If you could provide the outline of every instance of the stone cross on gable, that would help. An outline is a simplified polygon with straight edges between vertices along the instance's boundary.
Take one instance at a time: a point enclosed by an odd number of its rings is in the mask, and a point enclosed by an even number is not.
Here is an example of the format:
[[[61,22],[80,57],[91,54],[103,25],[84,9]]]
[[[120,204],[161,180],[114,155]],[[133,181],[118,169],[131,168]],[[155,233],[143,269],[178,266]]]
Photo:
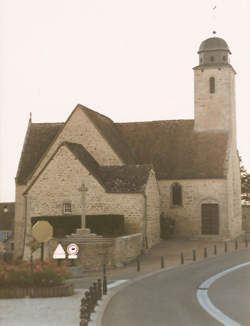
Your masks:
[[[87,186],[86,188],[84,183],[81,184],[83,185],[79,186],[81,187],[77,189],[81,192],[86,192],[88,190]]]
[[[81,221],[81,227],[83,230],[86,226],[86,217],[85,219],[86,213],[86,193],[88,189],[83,182],[82,184],[78,189],[81,193],[82,194],[81,197],[82,212]]]

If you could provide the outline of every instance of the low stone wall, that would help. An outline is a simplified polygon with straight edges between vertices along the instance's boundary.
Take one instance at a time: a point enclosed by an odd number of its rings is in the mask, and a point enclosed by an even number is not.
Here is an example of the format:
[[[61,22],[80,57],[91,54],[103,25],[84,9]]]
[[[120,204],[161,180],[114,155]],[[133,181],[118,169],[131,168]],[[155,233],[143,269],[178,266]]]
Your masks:
[[[92,241],[87,242],[85,241],[81,243],[81,240],[75,241],[79,248],[78,258],[74,261],[76,265],[81,265],[84,271],[98,271],[102,269],[104,264],[109,268],[114,268],[120,266],[129,262],[133,260],[141,254],[142,244],[142,234],[140,233],[114,238],[103,238],[102,240]],[[56,239],[48,241],[46,250],[45,250],[47,258],[52,258],[55,249],[58,243]],[[68,240],[64,239],[61,243],[65,251],[69,242]]]
[[[140,233],[136,233],[138,234],[134,234],[126,236],[116,238],[114,242],[114,257],[116,264],[116,265],[125,264],[133,260],[141,254],[142,246],[142,234]]]
[[[250,232],[250,205],[243,205],[242,208],[242,229],[247,232]]]

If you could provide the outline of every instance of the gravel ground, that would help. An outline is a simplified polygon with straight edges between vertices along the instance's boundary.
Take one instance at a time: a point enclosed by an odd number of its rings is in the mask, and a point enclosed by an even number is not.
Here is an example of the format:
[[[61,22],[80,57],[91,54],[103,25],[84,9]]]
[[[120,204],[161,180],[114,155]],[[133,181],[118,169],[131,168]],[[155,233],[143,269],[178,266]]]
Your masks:
[[[79,326],[80,301],[84,293],[83,289],[79,290],[76,289],[74,295],[69,297],[51,298],[37,298],[29,299],[31,298],[17,299],[0,299],[0,326]]]

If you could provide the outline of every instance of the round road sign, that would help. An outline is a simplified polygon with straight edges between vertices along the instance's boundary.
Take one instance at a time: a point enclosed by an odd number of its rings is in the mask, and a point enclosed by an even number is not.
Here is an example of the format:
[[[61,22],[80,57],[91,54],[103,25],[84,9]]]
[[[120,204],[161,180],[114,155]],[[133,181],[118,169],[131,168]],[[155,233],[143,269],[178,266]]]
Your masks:
[[[50,240],[52,238],[53,234],[53,228],[49,222],[45,221],[37,221],[32,228],[32,236],[39,242],[46,242]]]

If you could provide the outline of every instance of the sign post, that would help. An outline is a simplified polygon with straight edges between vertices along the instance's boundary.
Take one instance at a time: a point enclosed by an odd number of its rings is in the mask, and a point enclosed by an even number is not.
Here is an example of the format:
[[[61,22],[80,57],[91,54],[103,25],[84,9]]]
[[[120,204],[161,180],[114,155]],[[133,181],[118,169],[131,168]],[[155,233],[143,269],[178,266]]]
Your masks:
[[[37,241],[41,243],[41,260],[43,263],[44,259],[44,243],[48,241],[52,238],[53,234],[53,228],[49,222],[45,221],[39,221],[35,223],[35,224],[32,228],[32,235]]]

